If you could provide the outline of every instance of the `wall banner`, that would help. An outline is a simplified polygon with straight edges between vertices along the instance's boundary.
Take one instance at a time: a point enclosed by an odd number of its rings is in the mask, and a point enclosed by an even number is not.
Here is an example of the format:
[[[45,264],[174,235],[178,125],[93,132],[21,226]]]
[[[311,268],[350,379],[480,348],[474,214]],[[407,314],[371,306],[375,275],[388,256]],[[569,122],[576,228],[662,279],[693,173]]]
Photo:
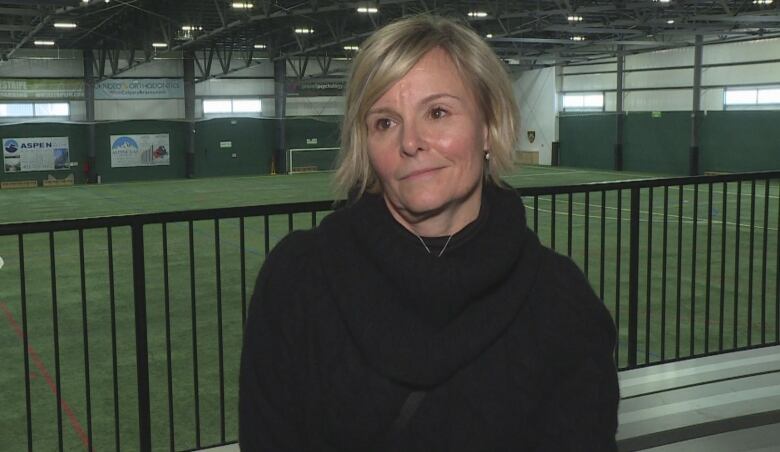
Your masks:
[[[69,137],[35,137],[33,138],[6,138],[2,140],[4,167],[4,172],[9,173],[33,171],[70,170],[69,151]]]
[[[145,78],[137,79],[109,79],[101,81],[95,85],[95,99],[104,100],[111,100],[154,99],[176,99],[184,97],[184,84],[183,79]]]
[[[141,135],[110,135],[111,153],[111,167],[126,167],[149,166],[170,165],[169,142],[169,134],[143,134]]]
[[[342,95],[346,84],[346,80],[333,78],[327,79],[307,79],[301,80],[292,78],[287,80],[287,90],[289,95],[307,96],[333,96]]]
[[[0,79],[0,98],[13,99],[34,99],[38,98],[55,99],[71,99],[84,97],[84,84],[83,80],[73,79]]]

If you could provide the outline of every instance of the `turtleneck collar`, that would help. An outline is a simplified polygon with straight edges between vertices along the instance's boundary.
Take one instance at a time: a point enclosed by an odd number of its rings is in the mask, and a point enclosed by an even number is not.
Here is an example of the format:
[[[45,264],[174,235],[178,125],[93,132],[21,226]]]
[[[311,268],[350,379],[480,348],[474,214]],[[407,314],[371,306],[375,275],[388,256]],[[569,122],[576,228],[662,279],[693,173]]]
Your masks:
[[[381,195],[364,195],[357,203],[326,218],[317,230],[321,261],[331,293],[358,347],[377,370],[392,378],[418,387],[438,383],[469,362],[504,330],[516,313],[534,282],[538,266],[535,261],[540,246],[535,236],[527,229],[522,201],[514,191],[487,185],[483,191],[488,209],[481,209],[480,218],[463,230],[457,246],[448,249],[440,258],[426,252],[418,240],[392,218]]]

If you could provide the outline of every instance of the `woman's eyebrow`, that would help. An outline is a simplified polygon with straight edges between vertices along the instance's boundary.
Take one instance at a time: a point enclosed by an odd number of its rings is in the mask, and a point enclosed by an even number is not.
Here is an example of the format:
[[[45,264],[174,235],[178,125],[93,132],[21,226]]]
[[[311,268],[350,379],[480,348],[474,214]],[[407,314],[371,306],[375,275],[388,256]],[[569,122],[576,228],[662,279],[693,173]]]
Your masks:
[[[452,94],[446,93],[434,93],[423,98],[420,102],[422,104],[427,104],[440,99],[445,98],[450,98],[458,101],[462,101],[461,97]],[[365,115],[379,114],[386,113],[391,114],[396,111],[391,108],[387,107],[381,107],[377,108],[373,108],[369,110]]]

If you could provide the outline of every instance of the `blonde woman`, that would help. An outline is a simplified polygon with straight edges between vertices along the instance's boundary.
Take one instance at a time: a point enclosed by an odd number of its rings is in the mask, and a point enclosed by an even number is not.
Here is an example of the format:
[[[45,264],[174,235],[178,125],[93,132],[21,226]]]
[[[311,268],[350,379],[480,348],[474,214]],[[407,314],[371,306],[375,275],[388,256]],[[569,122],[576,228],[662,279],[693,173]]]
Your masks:
[[[509,168],[519,122],[510,81],[498,58],[475,32],[452,20],[428,15],[403,19],[378,30],[362,46],[353,64],[347,88],[340,165],[335,177],[342,195],[349,195],[349,205],[324,219],[317,229],[290,234],[272,251],[258,277],[246,330],[240,381],[240,445],[244,451],[432,451],[615,450],[618,394],[616,372],[612,356],[616,331],[609,315],[573,262],[543,247],[527,225],[521,198],[501,183],[500,175]]]

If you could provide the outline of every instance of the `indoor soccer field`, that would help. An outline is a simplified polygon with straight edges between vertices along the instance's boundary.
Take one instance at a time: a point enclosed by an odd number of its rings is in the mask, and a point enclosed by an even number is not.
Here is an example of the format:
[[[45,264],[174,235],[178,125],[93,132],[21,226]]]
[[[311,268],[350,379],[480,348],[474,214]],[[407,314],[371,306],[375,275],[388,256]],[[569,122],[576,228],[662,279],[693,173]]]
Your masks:
[[[129,227],[24,235],[22,271],[18,236],[0,236],[0,311],[0,384],[4,389],[2,424],[16,427],[0,435],[0,451],[26,448],[25,376],[22,330],[26,324],[30,355],[30,400],[35,450],[55,450],[60,427],[65,450],[79,450],[85,436],[91,436],[94,450],[136,450],[138,420],[132,266]],[[694,355],[724,347],[737,348],[777,338],[780,199],[777,181],[768,184],[751,182],[660,188],[641,190],[639,276],[639,364]],[[188,449],[220,443],[237,436],[237,382],[243,318],[257,271],[270,247],[292,229],[311,228],[311,213],[297,215],[199,221],[145,226],[144,233],[152,429],[154,449]],[[306,174],[141,182],[0,191],[0,224],[254,205],[330,200],[330,172]],[[603,299],[619,326],[618,366],[627,366],[629,232],[629,190],[604,192],[524,198],[530,227],[535,227],[542,242],[571,257],[586,271],[595,292]],[[514,187],[532,187],[655,178],[663,175],[578,169],[528,166],[505,178]]]

